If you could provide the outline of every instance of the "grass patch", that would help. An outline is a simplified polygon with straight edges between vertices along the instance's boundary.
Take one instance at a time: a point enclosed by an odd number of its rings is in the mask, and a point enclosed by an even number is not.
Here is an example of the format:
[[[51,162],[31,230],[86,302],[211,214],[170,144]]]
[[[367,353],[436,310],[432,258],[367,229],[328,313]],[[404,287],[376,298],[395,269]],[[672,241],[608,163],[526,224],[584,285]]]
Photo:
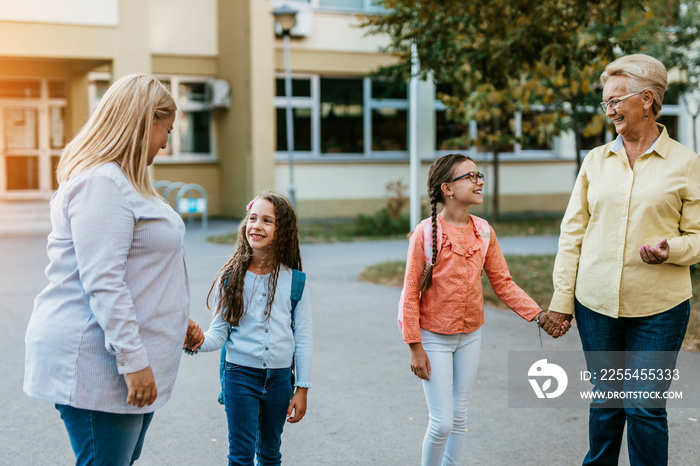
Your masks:
[[[552,272],[555,255],[532,255],[528,256],[508,255],[506,257],[510,272],[515,282],[522,288],[544,309],[549,305],[553,291],[552,280]],[[405,270],[405,264],[402,260],[377,264],[362,271],[359,277],[362,280],[387,286],[402,287]],[[700,294],[700,268],[695,267],[690,269],[693,287],[693,298],[691,298],[691,315],[682,349],[694,351],[700,351],[700,302],[697,298]],[[506,308],[505,304],[496,296],[485,274],[482,280],[485,304],[499,308]]]
[[[495,222],[489,222],[496,233],[498,237],[521,236],[540,236],[544,235],[559,236],[560,232],[560,228],[562,217],[535,218],[525,217],[523,218],[517,218],[502,220]]]
[[[368,228],[366,218],[364,220],[329,222],[306,222],[300,225],[300,242],[307,244],[313,243],[346,242],[370,240],[406,239],[409,231],[391,234],[383,234],[375,228]],[[491,224],[499,237],[512,236],[554,235],[558,237],[561,218],[519,218],[499,221]],[[209,241],[219,244],[235,244],[237,235],[235,230],[229,234],[208,237]]]
[[[356,225],[352,222],[335,222],[331,223],[319,222],[300,225],[299,232],[300,242],[304,244],[343,242],[392,239],[406,239],[406,233],[387,235],[376,235],[358,234]],[[236,244],[237,230],[227,234],[208,237],[208,241],[219,244]]]

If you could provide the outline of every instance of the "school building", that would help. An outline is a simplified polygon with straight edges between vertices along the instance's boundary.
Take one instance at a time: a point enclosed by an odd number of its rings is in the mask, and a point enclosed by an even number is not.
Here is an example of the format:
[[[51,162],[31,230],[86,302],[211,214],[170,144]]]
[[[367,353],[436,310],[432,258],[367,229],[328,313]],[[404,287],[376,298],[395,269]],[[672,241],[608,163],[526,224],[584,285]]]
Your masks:
[[[45,203],[57,187],[54,172],[62,148],[86,121],[110,82],[130,73],[151,73],[169,85],[180,108],[167,150],[157,156],[151,173],[154,179],[200,184],[208,193],[210,215],[240,217],[248,200],[261,189],[288,190],[290,170],[286,131],[286,108],[291,104],[294,129],[293,171],[298,210],[302,219],[344,217],[373,212],[386,201],[386,184],[395,181],[409,182],[408,128],[409,101],[406,90],[369,76],[379,67],[393,62],[393,57],[379,52],[384,41],[356,27],[358,14],[376,11],[375,0],[313,0],[285,2],[299,11],[290,42],[292,98],[285,97],[285,59],[283,38],[276,29],[272,12],[284,2],[271,0],[0,0],[0,204]],[[575,176],[574,137],[567,135],[548,143],[515,145],[501,155],[500,205],[502,213],[564,211]],[[490,197],[493,177],[488,155],[475,148],[454,146],[453,138],[469,130],[474,135],[479,128],[454,124],[445,119],[445,109],[437,99],[435,83],[421,82],[418,87],[418,154],[422,162],[420,192],[425,193],[428,166],[438,156],[457,151],[474,155],[486,177],[486,197]],[[691,147],[691,119],[675,101],[664,104],[664,121],[673,136]],[[584,141],[587,150],[613,137],[604,135]],[[515,132],[529,116],[515,114]]]

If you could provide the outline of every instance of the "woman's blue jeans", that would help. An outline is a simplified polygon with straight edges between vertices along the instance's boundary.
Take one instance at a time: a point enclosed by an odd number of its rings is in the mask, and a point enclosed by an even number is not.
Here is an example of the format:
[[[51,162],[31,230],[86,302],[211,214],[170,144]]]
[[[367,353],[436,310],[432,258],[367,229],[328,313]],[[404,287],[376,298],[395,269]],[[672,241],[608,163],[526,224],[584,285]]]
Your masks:
[[[613,318],[597,313],[575,300],[575,316],[589,372],[601,375],[603,367],[613,367],[633,371],[662,366],[666,369],[674,369],[677,355],[683,341],[689,319],[690,307],[688,300],[669,310],[652,316],[635,318]],[[629,458],[631,466],[644,465],[664,466],[668,461],[668,428],[665,401],[657,401],[653,407],[625,399],[623,407],[619,406],[620,400],[597,399],[591,402],[589,417],[589,450],[582,465],[618,465],[623,432],[626,423]],[[594,391],[667,391],[672,381],[611,380],[602,381],[600,375],[594,383]]]
[[[228,424],[229,436],[229,453],[228,457],[230,466],[253,466],[255,455],[259,466],[281,465],[281,437],[293,391],[290,380],[291,374],[290,368],[280,369],[259,369],[241,366],[226,362],[224,369],[224,401]]]
[[[55,404],[56,408],[59,412],[68,432],[69,437],[76,459],[76,466],[124,466],[133,464],[140,456],[146,432],[153,417],[153,413],[139,414],[119,414],[80,409],[65,405]]]

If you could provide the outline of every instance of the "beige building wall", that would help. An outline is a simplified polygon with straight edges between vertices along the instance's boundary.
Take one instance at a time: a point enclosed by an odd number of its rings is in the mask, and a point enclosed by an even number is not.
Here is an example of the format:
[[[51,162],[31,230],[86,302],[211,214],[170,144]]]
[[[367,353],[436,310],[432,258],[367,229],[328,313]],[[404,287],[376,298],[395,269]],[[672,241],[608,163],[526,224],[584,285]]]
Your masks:
[[[231,86],[233,105],[220,113],[216,120],[220,165],[222,214],[241,217],[247,202],[256,192],[273,186],[274,172],[274,113],[273,102],[274,88],[273,45],[274,35],[271,3],[257,0],[244,0],[230,1],[220,0],[218,14],[219,78],[227,80]]]
[[[276,130],[274,100],[275,78],[284,74],[283,39],[275,36],[272,11],[280,2],[247,0],[66,0],[61,14],[43,15],[58,7],[54,0],[25,0],[16,11],[0,8],[0,77],[62,79],[68,83],[66,126],[69,139],[89,117],[88,73],[95,70],[105,71],[115,79],[132,72],[226,80],[231,86],[232,106],[213,110],[215,139],[212,144],[215,157],[204,161],[157,160],[151,172],[155,179],[201,184],[208,191],[211,215],[241,216],[246,202],[262,188],[288,192],[288,163],[275,159]],[[349,217],[361,212],[372,213],[386,202],[386,184],[399,179],[408,184],[408,160],[369,159],[364,156],[352,161],[299,160],[295,167],[297,196],[301,218]],[[356,14],[318,10],[311,12],[311,35],[291,38],[292,73],[309,75],[363,77],[394,61],[393,57],[378,52],[385,39],[364,34]],[[558,152],[564,159],[541,162],[504,161],[501,166],[501,205],[504,211],[563,211],[574,179],[572,138],[568,135],[559,140]],[[419,83],[419,156],[423,159],[418,191],[424,194],[428,168],[435,155],[434,86],[428,82]],[[487,173],[487,191],[493,178],[490,166],[480,163],[480,169]]]

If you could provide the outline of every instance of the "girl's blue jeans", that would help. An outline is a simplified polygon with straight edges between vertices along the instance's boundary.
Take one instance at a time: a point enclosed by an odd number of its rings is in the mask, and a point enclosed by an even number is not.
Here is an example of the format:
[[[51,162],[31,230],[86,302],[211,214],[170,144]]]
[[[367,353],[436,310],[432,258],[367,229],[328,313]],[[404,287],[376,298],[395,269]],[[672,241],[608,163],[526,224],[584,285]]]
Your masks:
[[[689,300],[665,312],[651,316],[635,318],[612,318],[593,311],[575,300],[575,317],[589,371],[601,374],[601,368],[614,367],[636,371],[662,365],[666,369],[673,369],[687,328],[690,310]],[[625,401],[624,407],[609,407],[612,401],[602,399],[591,401],[589,416],[589,450],[582,465],[618,465],[623,432],[626,423],[629,459],[631,466],[646,465],[662,466],[668,463],[668,435],[667,414],[664,403],[660,406],[646,406]],[[671,380],[661,382],[633,381],[594,381],[594,391],[667,391]]]
[[[252,466],[257,454],[257,464],[261,466],[281,465],[281,437],[293,391],[290,380],[291,374],[290,368],[278,369],[259,369],[241,366],[226,362],[224,368],[224,401],[229,433],[229,453],[228,457],[230,466]]]
[[[76,466],[124,466],[133,464],[140,456],[146,432],[153,417],[153,413],[139,414],[119,414],[80,409],[65,405],[55,404],[56,408],[59,412],[68,432],[69,437],[76,459]]]

